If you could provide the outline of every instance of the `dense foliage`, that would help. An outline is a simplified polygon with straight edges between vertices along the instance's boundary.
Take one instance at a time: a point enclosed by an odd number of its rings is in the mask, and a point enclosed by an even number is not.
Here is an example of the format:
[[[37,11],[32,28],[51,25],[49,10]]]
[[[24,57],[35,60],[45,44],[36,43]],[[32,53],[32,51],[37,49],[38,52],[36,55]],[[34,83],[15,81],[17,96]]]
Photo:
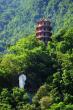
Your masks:
[[[26,36],[31,33],[34,32],[36,22],[41,18],[49,18],[47,17],[51,18],[52,23],[53,31],[56,31],[62,27],[67,26],[69,27],[71,24],[73,27],[73,0],[28,0],[30,1],[26,0],[0,0],[0,51],[2,51],[3,52],[6,47],[7,46],[12,45],[20,38]]]
[[[12,109],[16,108],[18,110],[63,110],[68,110],[73,109],[73,64],[73,27],[69,27],[71,28],[66,28],[60,29],[57,33],[52,35],[52,41],[49,41],[47,46],[42,42],[37,40],[34,34],[25,38],[20,39],[16,44],[12,46],[7,48],[7,53],[2,56],[0,60],[0,92],[1,90],[0,97],[0,104],[1,102],[0,106],[1,106],[3,110],[7,107],[9,110]],[[20,73],[23,72],[27,77],[26,85],[25,86],[25,90],[17,89],[19,88],[14,88],[14,86],[18,86],[18,74]],[[8,88],[8,90],[6,89],[1,89],[4,88]],[[26,90],[28,92],[23,92]],[[31,99],[32,97],[32,101]]]
[[[0,0],[0,53],[0,105],[0,110],[73,110],[73,0],[21,0]],[[35,35],[34,32],[34,25],[37,20],[44,17],[46,18],[50,17],[52,21],[53,32],[52,36],[52,40],[48,42],[47,46],[41,41],[37,40]],[[19,76],[21,73],[25,74],[27,78],[25,85],[25,89],[20,89],[18,84],[18,80]],[[3,49],[7,49],[2,54]]]

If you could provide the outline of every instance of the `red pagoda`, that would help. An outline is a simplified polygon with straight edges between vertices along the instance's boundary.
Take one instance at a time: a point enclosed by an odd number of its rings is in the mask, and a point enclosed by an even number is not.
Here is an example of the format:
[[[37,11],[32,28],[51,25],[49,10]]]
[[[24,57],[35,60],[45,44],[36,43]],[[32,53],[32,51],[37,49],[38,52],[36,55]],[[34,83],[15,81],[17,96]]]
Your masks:
[[[47,46],[48,41],[52,40],[51,39],[52,32],[51,31],[52,29],[50,21],[45,19],[43,19],[37,22],[36,31],[36,38],[43,41]]]

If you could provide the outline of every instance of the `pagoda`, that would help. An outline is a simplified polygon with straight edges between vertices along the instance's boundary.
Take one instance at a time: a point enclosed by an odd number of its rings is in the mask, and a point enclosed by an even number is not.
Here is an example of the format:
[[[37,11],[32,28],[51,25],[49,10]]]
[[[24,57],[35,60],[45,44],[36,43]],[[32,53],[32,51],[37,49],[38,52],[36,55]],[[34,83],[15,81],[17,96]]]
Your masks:
[[[36,27],[36,38],[44,42],[46,46],[48,42],[48,41],[52,40],[51,39],[52,32],[50,31],[52,30],[51,23],[50,21],[45,19],[42,19],[38,21]]]

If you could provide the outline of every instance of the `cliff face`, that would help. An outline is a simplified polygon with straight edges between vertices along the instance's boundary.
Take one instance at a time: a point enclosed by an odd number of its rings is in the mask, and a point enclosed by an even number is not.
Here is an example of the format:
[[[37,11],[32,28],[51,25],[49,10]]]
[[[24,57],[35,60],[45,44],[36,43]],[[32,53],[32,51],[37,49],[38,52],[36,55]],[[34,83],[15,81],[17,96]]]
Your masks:
[[[73,0],[44,0],[46,1],[42,0],[28,0],[30,1],[26,0],[0,0],[0,51],[3,51],[6,47],[6,45],[10,45],[15,43],[18,39],[22,37],[33,33],[35,29],[35,24],[39,19],[44,17],[47,18],[51,18],[53,30],[56,31],[60,28],[64,26],[66,26],[66,25],[71,23],[72,25],[73,14],[72,16],[73,12]]]

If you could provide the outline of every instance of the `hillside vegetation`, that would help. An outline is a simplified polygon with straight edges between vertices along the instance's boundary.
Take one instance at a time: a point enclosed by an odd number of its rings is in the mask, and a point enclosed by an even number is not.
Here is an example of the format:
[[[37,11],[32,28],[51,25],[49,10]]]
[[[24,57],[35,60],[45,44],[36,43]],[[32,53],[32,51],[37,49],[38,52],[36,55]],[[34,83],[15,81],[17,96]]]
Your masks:
[[[35,25],[36,23],[39,19],[45,17],[43,18],[48,18],[48,16],[51,20],[53,29],[54,32],[61,28],[62,27],[67,26],[65,27],[69,27],[71,24],[73,27],[73,0],[28,0],[30,1],[26,0],[0,0],[0,51],[3,52],[7,48],[5,47],[11,45],[15,44],[15,43],[19,38],[24,37],[33,33],[35,29]]]
[[[0,0],[0,110],[73,110],[73,0]],[[52,23],[53,30],[52,31],[52,37],[51,35],[52,40],[48,42],[47,46],[45,46],[44,42],[40,41],[36,39],[35,31],[35,25],[38,19],[43,18],[50,18]],[[20,89],[18,80],[19,76],[22,72],[24,74],[28,77],[27,78],[24,89]]]
[[[30,110],[28,109],[35,110],[72,110],[73,108],[73,63],[73,27],[68,28],[70,29],[60,29],[57,33],[52,35],[52,41],[49,41],[47,46],[47,48],[43,42],[36,40],[36,39],[35,35],[31,35],[25,38],[20,39],[15,45],[8,48],[7,50],[7,54],[4,55],[0,60],[0,79],[1,77],[0,83],[1,93],[0,98],[1,96],[0,101],[1,107],[9,107],[9,110],[16,108],[16,110]],[[20,88],[15,88],[13,87],[18,86],[18,76],[17,78],[19,72],[23,72],[27,76],[27,80],[25,88],[25,90],[19,89]],[[30,102],[30,98],[27,92],[28,92],[33,95],[31,105]],[[4,88],[8,88],[8,90],[6,89],[1,89]],[[15,99],[12,101],[13,97]],[[21,97],[22,95],[22,99]],[[7,100],[6,98],[7,96]]]

